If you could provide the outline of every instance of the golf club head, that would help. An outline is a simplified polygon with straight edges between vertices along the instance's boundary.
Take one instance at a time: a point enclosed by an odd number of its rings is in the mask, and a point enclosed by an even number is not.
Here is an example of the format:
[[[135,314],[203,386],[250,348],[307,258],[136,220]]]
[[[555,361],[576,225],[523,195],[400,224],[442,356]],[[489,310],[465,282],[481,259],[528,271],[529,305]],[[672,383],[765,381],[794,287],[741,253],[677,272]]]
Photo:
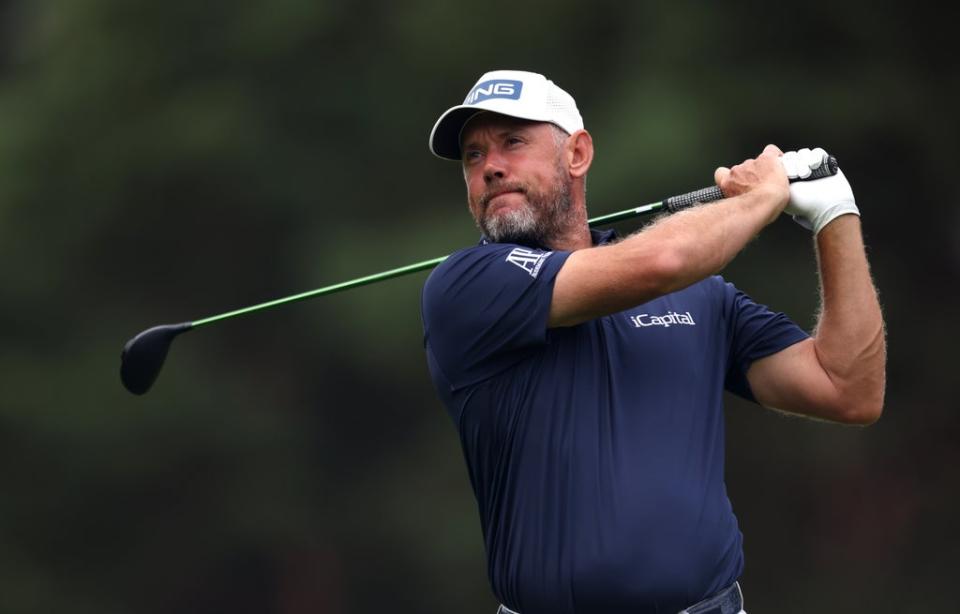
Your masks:
[[[123,384],[130,393],[141,395],[148,391],[156,379],[161,369],[173,339],[181,333],[190,330],[193,325],[190,321],[185,323],[156,326],[141,332],[127,342],[122,351],[120,375]]]

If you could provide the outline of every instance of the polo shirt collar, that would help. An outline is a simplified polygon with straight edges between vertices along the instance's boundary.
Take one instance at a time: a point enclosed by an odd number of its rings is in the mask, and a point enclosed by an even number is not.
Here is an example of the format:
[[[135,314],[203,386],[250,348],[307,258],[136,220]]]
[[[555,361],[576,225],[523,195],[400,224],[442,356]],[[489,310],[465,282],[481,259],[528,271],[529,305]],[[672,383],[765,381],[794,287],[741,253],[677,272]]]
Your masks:
[[[602,245],[612,241],[618,237],[615,229],[608,229],[604,230],[590,229],[591,236],[593,245]],[[486,245],[492,243],[494,243],[482,234],[478,245]],[[546,247],[538,244],[523,244],[527,247],[546,250]]]

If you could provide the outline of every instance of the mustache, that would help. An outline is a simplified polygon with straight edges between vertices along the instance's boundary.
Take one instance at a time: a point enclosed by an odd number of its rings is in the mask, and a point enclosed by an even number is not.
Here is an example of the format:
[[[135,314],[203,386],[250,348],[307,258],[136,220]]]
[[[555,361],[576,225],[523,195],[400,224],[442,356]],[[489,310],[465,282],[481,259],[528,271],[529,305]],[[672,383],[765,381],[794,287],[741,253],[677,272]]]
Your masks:
[[[500,183],[491,186],[481,194],[479,201],[481,208],[485,211],[490,201],[496,196],[505,192],[518,192],[526,194],[527,189],[524,184],[517,182],[510,182],[508,183]]]

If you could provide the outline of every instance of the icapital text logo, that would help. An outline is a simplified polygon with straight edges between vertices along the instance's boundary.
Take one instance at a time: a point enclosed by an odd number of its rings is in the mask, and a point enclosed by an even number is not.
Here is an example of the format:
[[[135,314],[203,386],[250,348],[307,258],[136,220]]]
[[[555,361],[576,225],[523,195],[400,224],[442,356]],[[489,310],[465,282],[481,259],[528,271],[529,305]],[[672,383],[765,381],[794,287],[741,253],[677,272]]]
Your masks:
[[[680,313],[671,311],[666,314],[660,315],[641,314],[629,317],[634,326],[638,328],[645,327],[658,326],[668,328],[672,325],[682,325],[695,326],[696,324],[690,312]]]

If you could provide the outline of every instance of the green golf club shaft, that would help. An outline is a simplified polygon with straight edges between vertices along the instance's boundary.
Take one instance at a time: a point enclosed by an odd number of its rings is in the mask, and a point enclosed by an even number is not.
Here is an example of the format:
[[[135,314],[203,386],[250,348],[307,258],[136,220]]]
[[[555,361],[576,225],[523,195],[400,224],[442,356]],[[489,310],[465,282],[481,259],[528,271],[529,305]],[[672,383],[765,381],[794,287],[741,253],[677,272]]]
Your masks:
[[[448,257],[443,256],[360,278],[289,296],[191,322],[189,329],[284,304],[303,300],[322,295],[329,294],[436,267]],[[710,186],[698,190],[675,196],[653,203],[593,218],[587,221],[591,227],[627,220],[640,215],[665,211],[672,213],[699,203],[713,202],[724,198],[724,195],[717,186]],[[834,156],[826,156],[822,165],[806,178],[794,178],[789,181],[808,181],[837,174],[838,164]]]
[[[432,269],[445,260],[448,256],[443,256],[355,279],[258,304],[191,322],[192,328],[239,316],[277,306],[358,287],[424,270]],[[622,221],[644,214],[658,212],[665,209],[664,200],[654,203],[601,216],[587,220],[591,227]]]

